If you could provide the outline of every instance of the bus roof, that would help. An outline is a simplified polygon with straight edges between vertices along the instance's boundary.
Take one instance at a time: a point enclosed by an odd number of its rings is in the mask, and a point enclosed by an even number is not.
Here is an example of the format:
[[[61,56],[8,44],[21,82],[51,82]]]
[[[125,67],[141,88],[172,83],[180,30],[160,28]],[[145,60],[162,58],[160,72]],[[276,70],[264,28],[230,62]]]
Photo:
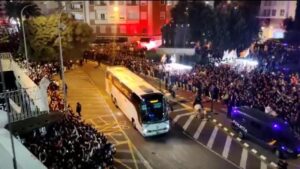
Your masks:
[[[161,92],[148,83],[143,79],[125,67],[121,66],[115,66],[111,67],[108,67],[107,70],[108,71],[113,74],[113,76],[117,78],[120,82],[127,86],[128,88],[139,96],[145,95],[146,94],[157,93],[161,93]]]

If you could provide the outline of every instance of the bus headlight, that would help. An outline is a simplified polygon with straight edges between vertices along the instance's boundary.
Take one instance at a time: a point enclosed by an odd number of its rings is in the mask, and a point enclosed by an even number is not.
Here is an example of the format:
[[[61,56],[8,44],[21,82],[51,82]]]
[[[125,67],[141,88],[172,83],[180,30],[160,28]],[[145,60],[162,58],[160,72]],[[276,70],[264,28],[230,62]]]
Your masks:
[[[166,128],[166,130],[169,130],[170,129],[170,125],[167,125]]]

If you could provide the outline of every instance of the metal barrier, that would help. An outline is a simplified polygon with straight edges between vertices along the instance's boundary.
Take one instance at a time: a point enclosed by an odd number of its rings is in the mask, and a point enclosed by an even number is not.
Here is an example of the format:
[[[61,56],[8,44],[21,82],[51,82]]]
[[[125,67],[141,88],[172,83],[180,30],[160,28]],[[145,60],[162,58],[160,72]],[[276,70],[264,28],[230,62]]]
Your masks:
[[[0,94],[0,109],[9,112],[10,117],[11,121],[9,122],[15,122],[20,120],[24,120],[28,118],[35,117],[44,114],[49,113],[46,111],[39,111],[38,107],[34,105],[32,100],[28,95],[25,89],[21,89],[13,91],[8,91],[1,93]]]

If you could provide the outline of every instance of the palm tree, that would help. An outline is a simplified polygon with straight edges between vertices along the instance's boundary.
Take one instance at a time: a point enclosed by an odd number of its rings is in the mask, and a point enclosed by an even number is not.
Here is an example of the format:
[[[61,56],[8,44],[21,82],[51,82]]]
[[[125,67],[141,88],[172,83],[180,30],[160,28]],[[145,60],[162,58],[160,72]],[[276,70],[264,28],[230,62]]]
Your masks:
[[[37,16],[41,15],[40,9],[36,4],[32,2],[15,1],[9,2],[11,1],[7,1],[5,5],[5,10],[9,20],[12,19],[16,20],[18,29],[20,33],[20,26],[18,21],[22,20],[21,19],[21,11],[25,6],[30,5],[32,6],[28,6],[25,10],[24,8],[23,15],[27,18],[28,18],[32,16]]]

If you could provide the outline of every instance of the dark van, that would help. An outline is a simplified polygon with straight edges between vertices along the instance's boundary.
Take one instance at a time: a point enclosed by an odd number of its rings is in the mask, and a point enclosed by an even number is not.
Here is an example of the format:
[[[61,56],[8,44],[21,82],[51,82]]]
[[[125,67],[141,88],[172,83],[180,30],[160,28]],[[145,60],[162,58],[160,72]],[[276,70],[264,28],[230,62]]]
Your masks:
[[[239,137],[244,138],[248,138],[256,142],[265,147],[267,147],[274,151],[276,155],[281,158],[295,157],[295,158],[300,156],[300,142],[298,138],[297,139],[287,122],[275,117],[269,115],[259,110],[244,106],[242,107],[234,107],[231,114],[232,116],[232,128],[238,133]]]

